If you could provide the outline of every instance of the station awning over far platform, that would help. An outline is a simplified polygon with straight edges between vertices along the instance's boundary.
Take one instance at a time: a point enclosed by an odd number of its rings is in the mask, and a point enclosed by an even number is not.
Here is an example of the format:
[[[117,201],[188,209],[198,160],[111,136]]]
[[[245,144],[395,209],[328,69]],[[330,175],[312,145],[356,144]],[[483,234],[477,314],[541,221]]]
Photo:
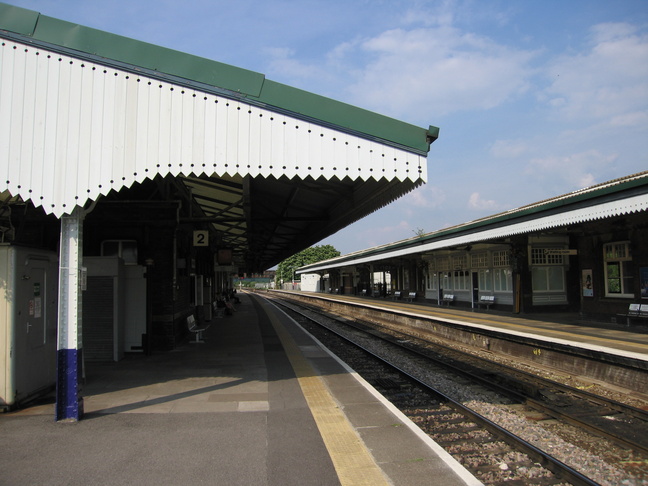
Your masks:
[[[417,255],[421,256],[433,251],[460,247],[484,242],[501,240],[515,235],[528,234],[564,227],[573,227],[581,223],[609,218],[648,210],[648,171],[645,171],[589,187],[566,194],[476,220],[407,239],[363,250],[305,266],[297,270],[297,274],[322,273],[334,269],[348,266],[365,264]]]
[[[209,224],[223,245],[233,250],[237,265],[248,270],[264,270],[389,203],[426,182],[429,145],[439,136],[437,127],[419,127],[266,79],[262,74],[48,17],[35,12],[0,3],[0,193],[5,202],[16,196],[59,218],[102,198],[148,180],[172,178],[181,184],[193,208],[193,222]]]

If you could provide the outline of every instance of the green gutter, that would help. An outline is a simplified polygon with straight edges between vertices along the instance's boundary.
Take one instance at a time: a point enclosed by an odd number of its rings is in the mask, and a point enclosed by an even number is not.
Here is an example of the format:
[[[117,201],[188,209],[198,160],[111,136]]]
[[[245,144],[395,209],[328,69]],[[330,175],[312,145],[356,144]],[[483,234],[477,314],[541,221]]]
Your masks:
[[[429,151],[429,144],[438,138],[439,129],[431,126],[425,129],[347,104],[268,80],[263,74],[87,27],[42,15],[34,11],[0,3],[0,30],[25,36],[27,41],[41,44],[44,48],[56,46],[101,60],[110,60],[129,65],[134,70],[142,69],[175,77],[225,90],[232,96],[320,122],[387,142],[424,155]]]

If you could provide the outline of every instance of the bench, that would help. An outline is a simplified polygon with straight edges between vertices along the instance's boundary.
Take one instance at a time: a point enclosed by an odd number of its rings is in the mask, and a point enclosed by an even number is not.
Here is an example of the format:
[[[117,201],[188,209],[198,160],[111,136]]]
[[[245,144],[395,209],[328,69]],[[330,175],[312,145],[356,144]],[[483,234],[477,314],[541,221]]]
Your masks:
[[[192,343],[203,343],[203,333],[209,326],[204,327],[200,327],[196,321],[194,315],[189,315],[187,318],[187,322],[188,330],[195,335],[195,341],[189,341]]]
[[[444,294],[442,298],[441,305],[446,304],[449,306],[454,300],[454,295],[452,294]]]
[[[478,305],[478,307],[485,306],[488,311],[490,307],[490,306],[495,304],[495,296],[491,295],[482,295],[479,300]]]
[[[643,304],[631,303],[629,305],[627,313],[623,314],[618,314],[621,316],[626,317],[626,322],[629,327],[632,319],[639,318],[644,319],[648,319],[648,304]]]
[[[212,305],[213,309],[213,317],[217,319],[220,318],[224,318],[225,316],[225,310],[226,310],[225,306],[219,307],[219,303],[218,301],[214,301]]]
[[[395,291],[393,295],[392,294],[392,299],[396,300],[400,300],[402,292],[400,291]]]
[[[409,302],[413,302],[417,297],[417,293],[415,292],[409,292],[408,297],[406,297],[406,300]]]

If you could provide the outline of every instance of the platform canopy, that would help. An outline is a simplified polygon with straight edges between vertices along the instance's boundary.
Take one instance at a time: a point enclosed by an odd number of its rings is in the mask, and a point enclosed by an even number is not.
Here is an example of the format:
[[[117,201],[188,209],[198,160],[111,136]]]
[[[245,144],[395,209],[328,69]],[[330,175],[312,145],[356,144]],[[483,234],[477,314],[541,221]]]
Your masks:
[[[111,194],[158,177],[180,183],[195,209],[193,221],[208,224],[223,246],[233,249],[237,265],[250,270],[265,270],[293,253],[307,247],[394,200],[426,181],[429,145],[439,136],[437,127],[422,128],[269,80],[262,74],[62,21],[0,2],[0,192],[6,201],[17,197],[58,218]]]
[[[644,212],[648,212],[648,171],[644,171],[520,207],[511,209],[497,214],[396,242],[363,250],[305,266],[297,270],[297,274],[324,272],[348,266],[382,262],[405,257],[430,255],[434,251],[460,248],[486,242],[502,242],[512,236],[554,231],[564,231],[565,227],[574,235],[582,224]]]

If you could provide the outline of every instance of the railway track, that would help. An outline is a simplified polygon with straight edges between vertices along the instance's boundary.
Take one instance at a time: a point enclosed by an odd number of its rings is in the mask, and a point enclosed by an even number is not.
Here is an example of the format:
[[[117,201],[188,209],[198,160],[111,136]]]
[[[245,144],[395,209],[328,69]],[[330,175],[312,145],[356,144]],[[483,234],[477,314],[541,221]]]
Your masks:
[[[556,419],[580,430],[586,430],[615,443],[622,456],[619,462],[633,470],[627,474],[640,479],[626,484],[641,484],[642,468],[646,462],[646,421],[646,412],[544,379],[450,349],[430,349],[430,344],[407,335],[371,325],[321,314],[319,310],[304,308],[302,304],[273,300],[301,314],[300,320],[324,321],[329,333],[341,334],[336,328],[342,327],[344,336],[335,339],[349,339],[365,353],[377,354],[363,343],[368,340],[357,333],[370,334],[371,340],[380,339],[399,349],[400,362],[407,361],[405,366],[393,363],[391,358],[385,358],[384,344],[380,345],[381,360],[391,361],[382,365],[393,367],[389,374],[384,370],[372,379],[373,371],[365,368],[366,357],[356,359],[352,356],[343,358],[394,403],[437,442],[454,455],[486,484],[517,480],[524,484],[590,484],[606,484],[603,479],[593,480],[550,453],[513,433],[465,403],[450,396],[441,389],[431,389],[428,380],[419,378],[417,370],[443,369],[453,374],[449,380],[462,386],[478,386],[497,394],[504,409],[523,404],[534,409],[547,418]],[[426,387],[424,392],[411,393],[412,387]],[[605,476],[615,476],[619,471],[601,473]],[[413,396],[426,395],[422,402]],[[614,478],[608,484],[616,484]]]
[[[626,404],[538,376],[531,373],[485,359],[449,346],[413,338],[408,334],[381,326],[380,338],[407,349],[414,354],[433,361],[455,373],[467,376],[500,393],[535,410],[588,431],[599,437],[612,441],[621,447],[634,451],[648,457],[648,412]],[[371,324],[367,331],[376,333],[376,324]],[[361,329],[367,325],[355,323],[347,323]]]

